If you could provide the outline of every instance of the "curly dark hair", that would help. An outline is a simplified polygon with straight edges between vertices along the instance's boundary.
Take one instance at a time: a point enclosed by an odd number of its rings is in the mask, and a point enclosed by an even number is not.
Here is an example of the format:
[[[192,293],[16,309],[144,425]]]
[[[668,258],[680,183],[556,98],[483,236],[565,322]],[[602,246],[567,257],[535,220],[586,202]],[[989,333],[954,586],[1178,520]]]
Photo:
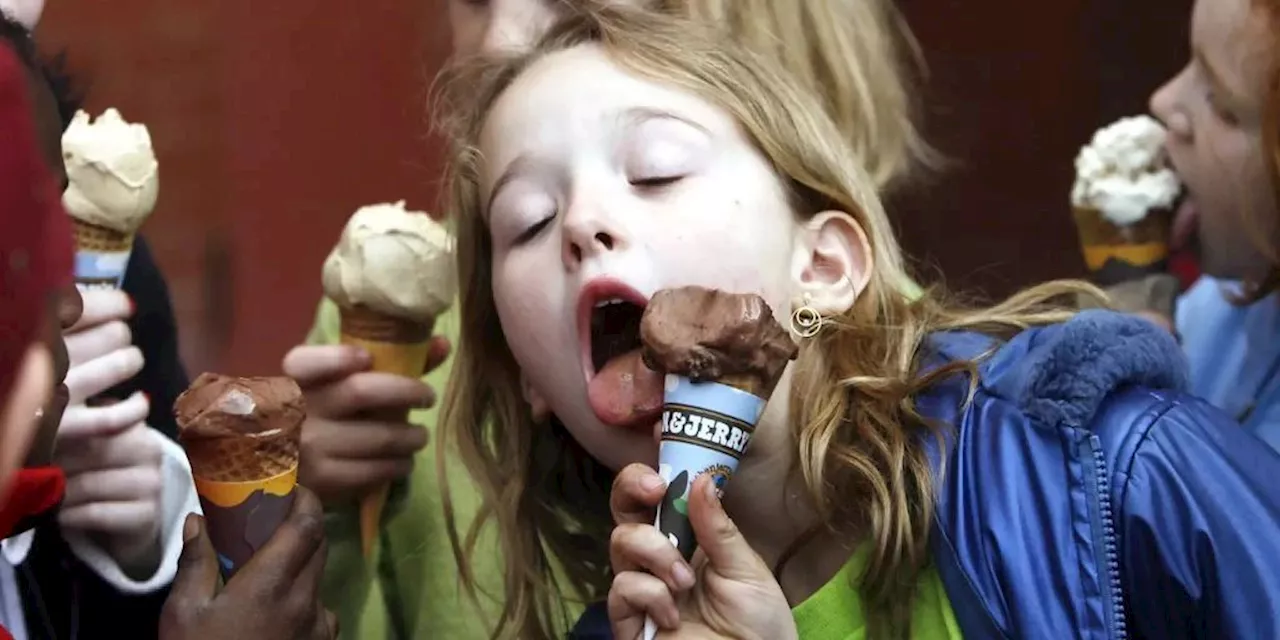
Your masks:
[[[23,65],[43,76],[50,87],[56,100],[62,125],[64,129],[69,125],[76,112],[82,107],[83,96],[67,69],[65,53],[59,53],[47,58],[40,55],[30,30],[3,11],[0,11],[0,40],[9,44]]]

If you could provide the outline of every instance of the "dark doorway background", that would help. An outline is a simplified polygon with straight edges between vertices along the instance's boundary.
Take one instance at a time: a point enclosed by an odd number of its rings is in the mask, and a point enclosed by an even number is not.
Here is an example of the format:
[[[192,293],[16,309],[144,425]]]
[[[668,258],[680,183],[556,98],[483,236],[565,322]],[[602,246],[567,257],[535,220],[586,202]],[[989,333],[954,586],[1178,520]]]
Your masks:
[[[916,259],[920,278],[932,282],[945,272],[947,286],[995,297],[1048,278],[1082,276],[1083,268],[1070,219],[1068,197],[1076,152],[1094,130],[1122,116],[1145,112],[1149,94],[1188,60],[1187,28],[1193,0],[1058,0],[1054,2],[1019,2],[1010,0],[899,0],[899,5],[919,38],[931,71],[925,91],[926,131],[930,139],[950,160],[950,165],[930,180],[897,196],[890,205],[909,255]]]

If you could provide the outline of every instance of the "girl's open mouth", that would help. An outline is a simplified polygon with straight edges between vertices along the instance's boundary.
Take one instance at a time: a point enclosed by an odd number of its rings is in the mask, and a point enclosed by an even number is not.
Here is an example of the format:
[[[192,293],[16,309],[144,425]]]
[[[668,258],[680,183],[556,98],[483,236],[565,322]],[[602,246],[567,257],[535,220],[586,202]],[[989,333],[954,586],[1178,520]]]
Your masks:
[[[640,329],[646,301],[641,294],[617,280],[599,278],[585,286],[579,301],[579,326],[582,333],[584,368],[588,382],[588,400],[594,412],[602,422],[616,426],[648,428],[659,415],[662,404],[662,375],[649,369],[643,362]]]

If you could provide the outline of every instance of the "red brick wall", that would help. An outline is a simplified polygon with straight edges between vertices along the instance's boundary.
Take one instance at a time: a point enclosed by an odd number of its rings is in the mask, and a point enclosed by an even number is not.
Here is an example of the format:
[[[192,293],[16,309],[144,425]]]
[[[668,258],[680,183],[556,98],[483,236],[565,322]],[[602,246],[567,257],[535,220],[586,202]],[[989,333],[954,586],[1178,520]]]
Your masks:
[[[438,157],[426,137],[425,92],[448,47],[442,0],[386,0],[363,3],[268,2],[263,0],[51,0],[39,36],[47,51],[68,47],[75,67],[92,83],[89,105],[95,112],[112,105],[151,127],[162,165],[162,188],[158,211],[145,228],[172,286],[186,360],[194,373],[209,368],[239,373],[275,372],[282,354],[304,336],[318,297],[320,263],[353,208],[373,201],[407,198],[414,207],[432,207]],[[928,90],[929,136],[955,162],[932,183],[913,190],[893,206],[909,254],[942,268],[951,283],[999,294],[1041,279],[1082,272],[1066,208],[1074,154],[1093,129],[1121,114],[1142,110],[1146,93],[1185,59],[1185,29],[1190,0],[1071,0],[1055,3],[996,0],[898,0],[919,36],[933,72]]]
[[[438,159],[426,137],[425,90],[448,45],[436,4],[403,0],[364,4],[172,0],[58,0],[50,3],[38,34],[43,50],[67,50],[78,76],[90,84],[88,108],[95,112],[116,105],[127,118],[149,124],[161,165],[161,194],[155,217],[143,228],[170,283],[181,332],[183,353],[193,373],[210,368],[239,373],[274,373],[284,352],[303,338],[318,301],[320,264],[349,214],[360,204],[406,197],[414,207],[432,207]]]

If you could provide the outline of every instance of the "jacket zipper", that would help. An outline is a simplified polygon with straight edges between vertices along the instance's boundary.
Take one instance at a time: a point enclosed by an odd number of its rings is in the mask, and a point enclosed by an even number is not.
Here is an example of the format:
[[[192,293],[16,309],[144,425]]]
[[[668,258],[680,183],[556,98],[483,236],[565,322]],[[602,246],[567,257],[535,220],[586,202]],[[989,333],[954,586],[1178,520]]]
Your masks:
[[[1110,476],[1100,440],[1096,435],[1089,435],[1089,443],[1093,461],[1093,470],[1102,530],[1102,565],[1105,571],[1104,593],[1109,603],[1114,633],[1111,637],[1120,640],[1127,638],[1127,625],[1121,579],[1118,536],[1114,516],[1110,483]]]

